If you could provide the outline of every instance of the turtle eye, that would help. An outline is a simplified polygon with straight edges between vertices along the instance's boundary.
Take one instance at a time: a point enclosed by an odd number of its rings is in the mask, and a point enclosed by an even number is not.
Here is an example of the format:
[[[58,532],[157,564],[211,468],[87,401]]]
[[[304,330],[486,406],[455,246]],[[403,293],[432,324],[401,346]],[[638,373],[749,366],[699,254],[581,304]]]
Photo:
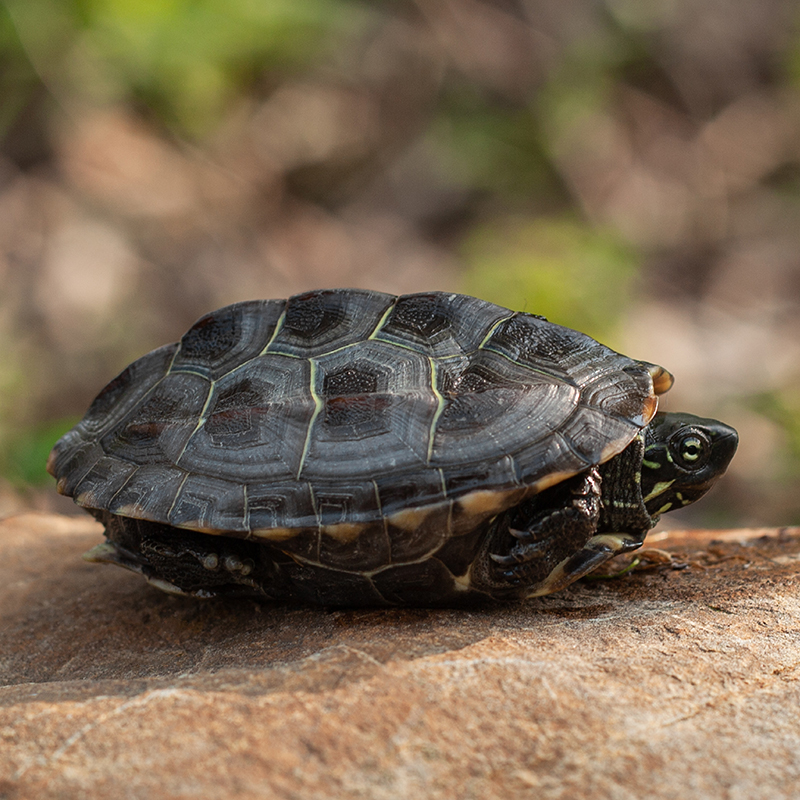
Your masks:
[[[699,469],[707,463],[711,448],[710,442],[707,437],[695,430],[677,437],[671,444],[671,450],[685,469]]]

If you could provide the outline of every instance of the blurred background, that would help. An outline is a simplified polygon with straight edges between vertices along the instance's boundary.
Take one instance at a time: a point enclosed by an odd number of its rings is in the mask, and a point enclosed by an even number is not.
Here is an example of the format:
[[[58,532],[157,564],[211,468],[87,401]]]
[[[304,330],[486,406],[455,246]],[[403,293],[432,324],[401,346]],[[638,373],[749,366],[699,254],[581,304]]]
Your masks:
[[[178,337],[201,314],[230,302],[331,286],[367,287],[397,293],[441,289],[462,291],[587,331],[621,352],[668,366],[678,380],[661,407],[719,417],[740,429],[741,448],[723,484],[698,506],[663,519],[667,527],[799,524],[800,510],[800,11],[796,0],[158,0],[0,0],[0,515],[31,507],[69,511],[72,503],[57,497],[42,464],[56,437],[77,421],[101,387],[136,356]]]

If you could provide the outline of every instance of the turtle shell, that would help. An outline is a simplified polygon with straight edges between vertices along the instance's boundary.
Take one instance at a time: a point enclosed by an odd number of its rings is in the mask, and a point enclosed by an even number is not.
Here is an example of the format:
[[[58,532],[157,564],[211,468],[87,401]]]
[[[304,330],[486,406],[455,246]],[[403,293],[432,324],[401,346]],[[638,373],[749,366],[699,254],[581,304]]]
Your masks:
[[[284,300],[247,301],[228,306],[203,317],[176,343],[157,349],[134,362],[102,390],[81,422],[57,443],[47,464],[61,491],[88,509],[202,532],[262,540],[307,560],[364,570],[418,558],[528,496],[619,454],[655,414],[658,367],[620,355],[582,333],[468,296],[437,292],[399,296],[361,290],[313,291]]]

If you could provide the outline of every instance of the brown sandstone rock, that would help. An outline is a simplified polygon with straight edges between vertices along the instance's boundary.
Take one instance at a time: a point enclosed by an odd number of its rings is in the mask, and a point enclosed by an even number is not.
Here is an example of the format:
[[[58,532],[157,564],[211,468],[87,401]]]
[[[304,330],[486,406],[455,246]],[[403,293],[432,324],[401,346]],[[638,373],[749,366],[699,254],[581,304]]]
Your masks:
[[[800,530],[699,532],[652,536],[647,545],[661,549],[645,561],[654,568],[610,580],[583,581],[559,594],[521,604],[474,611],[426,610],[327,610],[171,598],[120,569],[83,563],[78,556],[102,538],[91,519],[29,514],[0,521],[0,799],[31,798],[576,798],[791,798],[800,794]]]

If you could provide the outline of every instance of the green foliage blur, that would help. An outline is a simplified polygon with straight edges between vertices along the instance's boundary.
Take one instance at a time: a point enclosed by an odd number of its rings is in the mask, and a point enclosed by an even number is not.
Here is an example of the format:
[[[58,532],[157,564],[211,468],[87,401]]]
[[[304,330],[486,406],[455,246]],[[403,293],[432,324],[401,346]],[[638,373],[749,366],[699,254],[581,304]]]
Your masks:
[[[635,252],[614,234],[590,228],[574,219],[541,217],[534,220],[512,220],[477,228],[464,243],[464,259],[468,266],[465,278],[466,292],[503,305],[537,313],[566,326],[581,330],[599,340],[613,344],[621,311],[633,298],[633,285],[640,265]]]
[[[79,421],[80,417],[69,417],[18,431],[16,435],[9,436],[3,453],[2,472],[5,478],[14,486],[21,488],[28,486],[40,485],[50,480],[45,468],[49,454],[55,442]]]
[[[4,28],[1,45],[6,63],[4,95],[13,102],[7,107],[10,115],[35,92],[36,74],[57,99],[92,102],[137,101],[182,136],[201,137],[213,130],[236,97],[271,71],[296,70],[323,53],[337,32],[351,29],[364,19],[363,8],[346,0],[110,0],[6,0],[2,5]]]

